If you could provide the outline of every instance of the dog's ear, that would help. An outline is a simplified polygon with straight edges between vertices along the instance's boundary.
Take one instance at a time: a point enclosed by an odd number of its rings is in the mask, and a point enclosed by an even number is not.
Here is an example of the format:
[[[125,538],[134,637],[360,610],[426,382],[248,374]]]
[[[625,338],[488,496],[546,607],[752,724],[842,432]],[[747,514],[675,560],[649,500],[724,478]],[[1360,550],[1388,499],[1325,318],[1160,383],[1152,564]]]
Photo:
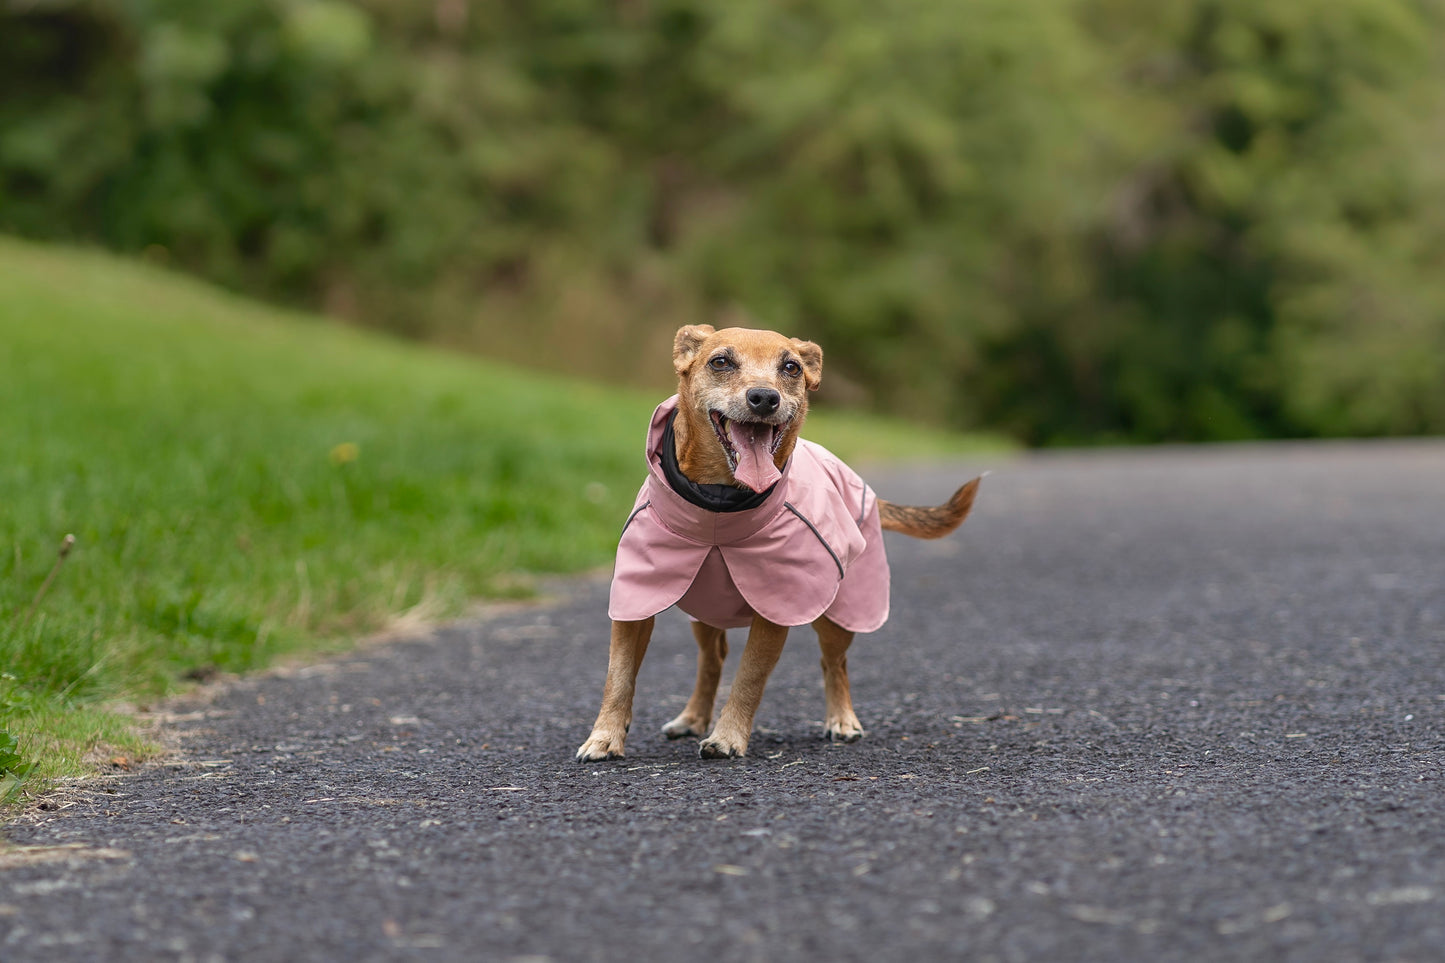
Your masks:
[[[683,326],[675,335],[673,360],[676,372],[680,377],[689,369],[692,360],[706,339],[715,333],[715,329],[709,324]]]
[[[816,390],[820,387],[823,359],[823,352],[820,346],[815,343],[792,339],[792,348],[798,353],[804,369],[805,386],[809,390]]]

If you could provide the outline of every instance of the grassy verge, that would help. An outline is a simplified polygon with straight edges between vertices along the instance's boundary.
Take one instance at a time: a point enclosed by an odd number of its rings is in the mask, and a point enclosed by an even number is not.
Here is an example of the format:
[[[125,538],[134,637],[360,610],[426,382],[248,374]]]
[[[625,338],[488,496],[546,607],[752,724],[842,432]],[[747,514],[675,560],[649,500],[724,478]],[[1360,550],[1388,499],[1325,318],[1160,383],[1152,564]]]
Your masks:
[[[8,733],[19,745],[0,759],[0,781],[35,763],[33,785],[83,771],[85,755],[103,742],[140,750],[114,705],[163,695],[199,672],[253,670],[288,652],[339,645],[403,615],[443,618],[475,599],[526,592],[526,573],[574,571],[606,563],[642,473],[638,448],[654,399],[521,372],[393,341],[235,298],[199,283],[97,254],[0,241],[0,744]],[[910,430],[903,438],[892,424],[820,417],[808,434],[856,458],[964,450],[968,440]],[[76,544],[42,597],[41,589],[67,533]]]

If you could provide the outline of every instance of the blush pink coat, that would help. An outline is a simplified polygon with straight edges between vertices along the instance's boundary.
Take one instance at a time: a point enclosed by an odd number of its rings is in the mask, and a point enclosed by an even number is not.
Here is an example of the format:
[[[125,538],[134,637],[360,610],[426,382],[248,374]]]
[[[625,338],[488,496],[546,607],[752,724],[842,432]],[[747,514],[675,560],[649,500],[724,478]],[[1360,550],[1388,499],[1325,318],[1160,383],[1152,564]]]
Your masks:
[[[875,494],[853,470],[821,446],[800,439],[771,494],[756,508],[730,513],[712,512],[692,504],[672,489],[663,473],[658,452],[664,430],[678,403],[675,395],[655,409],[645,449],[650,470],[621,536],[610,593],[609,616],[616,621],[635,621],[651,617],[675,604],[696,620],[722,629],[750,626],[754,612],[779,625],[800,626],[825,615],[844,629],[865,633],[881,627],[889,613],[889,575]]]

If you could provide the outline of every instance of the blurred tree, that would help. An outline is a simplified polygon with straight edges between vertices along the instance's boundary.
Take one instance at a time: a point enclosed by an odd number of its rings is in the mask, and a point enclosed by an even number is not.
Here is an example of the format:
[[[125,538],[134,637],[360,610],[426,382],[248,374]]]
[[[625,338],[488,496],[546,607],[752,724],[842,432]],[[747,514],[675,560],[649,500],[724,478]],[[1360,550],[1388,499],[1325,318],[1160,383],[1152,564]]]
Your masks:
[[[1430,141],[1442,109],[1440,22],[1431,5],[1403,0],[1340,0],[1336,2],[1204,0],[1162,6],[1133,0],[1097,0],[1085,6],[1085,18],[1105,48],[1117,51],[1129,111],[1145,132],[1138,158],[1121,180],[1113,217],[1096,244],[1106,300],[1121,307],[1126,320],[1110,345],[1124,432],[1134,438],[1197,438],[1440,430],[1445,426],[1445,307],[1436,278],[1445,253],[1438,214],[1441,181],[1425,158],[1439,155]]]
[[[737,309],[826,345],[832,396],[967,427],[999,427],[1033,443],[1445,431],[1445,127],[1445,15],[1433,0],[973,0],[903,0],[884,8],[854,0],[782,0],[477,3],[466,0],[15,0],[0,4],[0,228],[34,236],[89,240],[167,260],[235,287],[406,333],[588,373],[624,377],[665,370],[666,329]]]
[[[1103,193],[1114,122],[1087,93],[1097,85],[1098,63],[1074,24],[1067,4],[1026,0],[982,0],[967,8],[936,0],[905,0],[880,18],[877,6],[859,2],[770,2],[739,0],[717,11],[696,67],[730,117],[707,157],[713,175],[734,188],[727,204],[713,203],[694,220],[697,241],[690,260],[710,296],[740,301],[820,338],[837,370],[865,386],[876,402],[895,411],[977,425],[989,403],[976,388],[990,343],[1014,337],[1022,317],[1033,311],[1064,309],[1054,320],[1067,328],[1084,280],[1075,239],[1095,215]]]

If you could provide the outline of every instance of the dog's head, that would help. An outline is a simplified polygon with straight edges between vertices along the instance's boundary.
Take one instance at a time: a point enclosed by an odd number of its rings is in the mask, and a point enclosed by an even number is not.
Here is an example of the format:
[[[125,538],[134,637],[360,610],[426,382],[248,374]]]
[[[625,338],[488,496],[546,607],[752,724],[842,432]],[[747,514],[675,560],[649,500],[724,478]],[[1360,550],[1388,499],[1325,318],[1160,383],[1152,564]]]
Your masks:
[[[807,393],[821,384],[822,350],[818,345],[765,330],[694,325],[680,328],[674,341],[674,365],[679,378],[679,419],[676,426],[678,465],[691,480],[703,484],[734,484],[762,492],[776,482],[795,445],[808,406]]]

